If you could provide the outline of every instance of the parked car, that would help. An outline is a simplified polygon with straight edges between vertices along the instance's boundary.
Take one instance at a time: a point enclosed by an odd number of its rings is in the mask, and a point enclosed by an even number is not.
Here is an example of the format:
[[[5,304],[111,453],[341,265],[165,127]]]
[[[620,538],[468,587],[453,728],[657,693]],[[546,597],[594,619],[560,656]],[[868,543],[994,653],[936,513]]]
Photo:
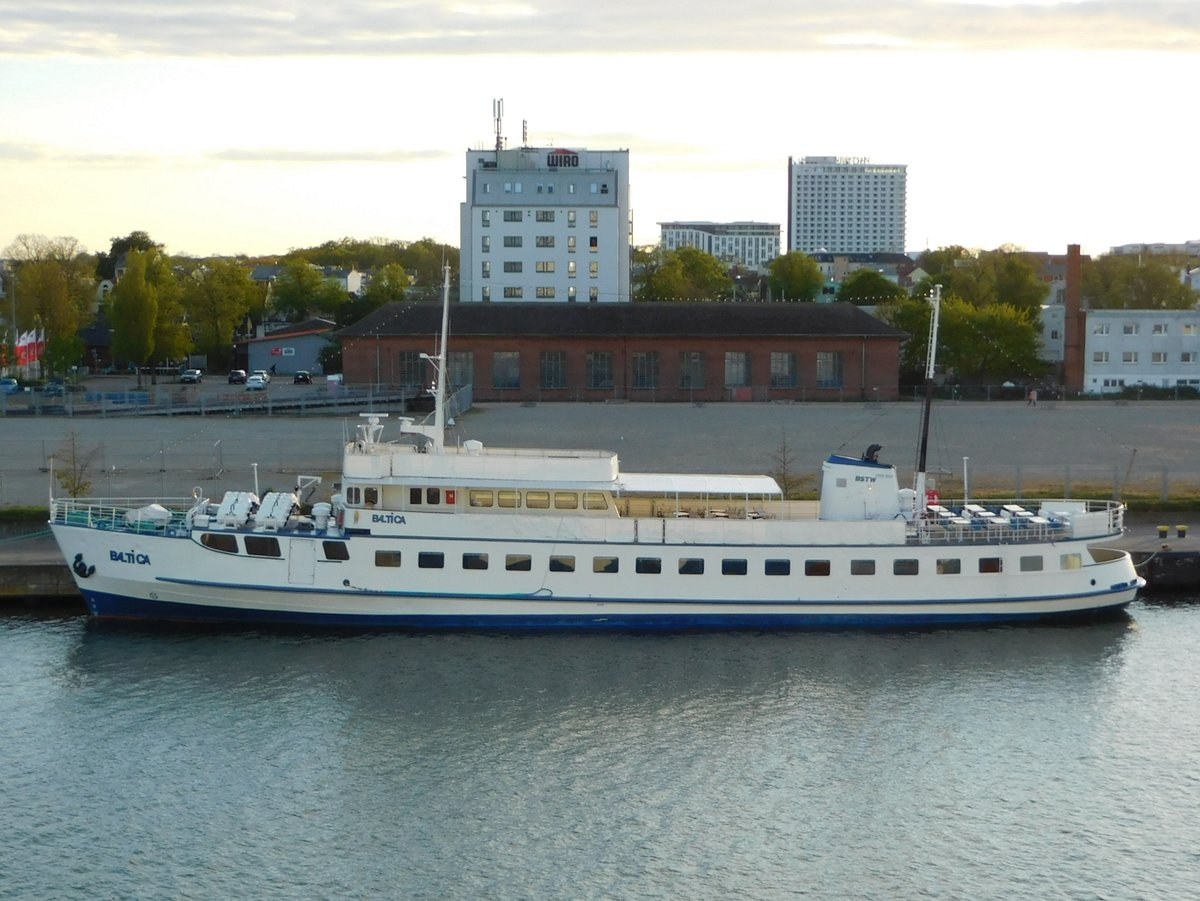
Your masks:
[[[2,378],[0,381],[0,393],[7,395],[17,394],[20,390],[20,386],[16,379],[12,378]]]
[[[260,376],[264,382],[269,383],[271,380],[271,374],[266,370],[256,370],[251,374],[254,376]]]
[[[202,380],[202,371],[198,369],[187,369],[180,375],[180,383],[185,384],[199,384]]]
[[[228,384],[245,384],[247,379],[247,374],[245,370],[241,369],[234,369],[229,373],[228,380]]]
[[[267,380],[257,373],[247,377],[245,384],[245,390],[250,391],[259,391],[267,389]]]
[[[65,387],[62,381],[49,381],[42,389],[43,396],[63,396],[65,393]]]
[[[296,372],[293,379],[293,384],[312,384],[312,378],[310,372],[301,369],[300,371]]]

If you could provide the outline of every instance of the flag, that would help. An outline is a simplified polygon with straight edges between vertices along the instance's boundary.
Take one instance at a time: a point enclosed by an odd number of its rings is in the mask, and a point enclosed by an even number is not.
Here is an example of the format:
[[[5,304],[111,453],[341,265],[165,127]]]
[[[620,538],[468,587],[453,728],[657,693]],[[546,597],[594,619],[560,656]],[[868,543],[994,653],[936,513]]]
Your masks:
[[[29,346],[31,342],[31,332],[20,333],[16,345],[16,362],[18,366],[23,366],[28,364]]]
[[[30,361],[32,363],[40,362],[46,345],[46,340],[44,328],[39,331],[32,333],[31,352],[32,357]]]

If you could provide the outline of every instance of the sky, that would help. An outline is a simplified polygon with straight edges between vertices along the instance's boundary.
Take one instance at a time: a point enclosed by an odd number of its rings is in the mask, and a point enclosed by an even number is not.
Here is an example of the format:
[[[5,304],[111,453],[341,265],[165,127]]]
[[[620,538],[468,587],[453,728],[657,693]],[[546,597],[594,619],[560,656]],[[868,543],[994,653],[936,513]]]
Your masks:
[[[457,245],[467,150],[494,146],[493,100],[504,99],[503,133],[509,146],[543,146],[629,150],[634,242],[657,243],[660,221],[772,221],[786,238],[788,157],[849,156],[908,166],[907,247],[913,251],[955,244],[987,250],[1007,244],[1058,253],[1073,242],[1094,255],[1122,243],[1200,240],[1200,123],[1193,102],[1200,77],[1200,3],[1195,0],[787,0],[324,0],[0,0],[0,254],[19,235],[68,236],[92,252],[108,250],[112,240],[140,229],[178,255],[271,254],[343,238],[411,241],[427,237]]]

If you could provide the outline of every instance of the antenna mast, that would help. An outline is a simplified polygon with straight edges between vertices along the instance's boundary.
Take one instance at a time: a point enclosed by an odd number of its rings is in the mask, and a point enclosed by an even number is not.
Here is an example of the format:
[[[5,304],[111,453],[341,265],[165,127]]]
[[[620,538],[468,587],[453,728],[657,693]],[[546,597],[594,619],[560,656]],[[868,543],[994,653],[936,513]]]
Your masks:
[[[503,98],[493,100],[493,113],[495,137],[495,152],[498,153],[503,149],[502,126],[503,110]]]

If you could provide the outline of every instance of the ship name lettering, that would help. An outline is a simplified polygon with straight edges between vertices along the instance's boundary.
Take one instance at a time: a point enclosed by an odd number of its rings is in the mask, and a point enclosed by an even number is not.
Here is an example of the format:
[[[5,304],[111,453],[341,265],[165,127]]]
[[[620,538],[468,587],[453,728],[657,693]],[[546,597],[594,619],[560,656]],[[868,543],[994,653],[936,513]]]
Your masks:
[[[110,560],[114,562],[131,563],[139,565],[149,565],[151,561],[149,555],[144,553],[136,553],[133,551],[122,551],[110,550]]]
[[[860,482],[876,483],[878,477],[872,477],[857,475],[859,476],[855,476],[855,481]]]
[[[406,520],[403,515],[393,514],[384,514],[377,513],[372,514],[371,523],[406,524]]]

